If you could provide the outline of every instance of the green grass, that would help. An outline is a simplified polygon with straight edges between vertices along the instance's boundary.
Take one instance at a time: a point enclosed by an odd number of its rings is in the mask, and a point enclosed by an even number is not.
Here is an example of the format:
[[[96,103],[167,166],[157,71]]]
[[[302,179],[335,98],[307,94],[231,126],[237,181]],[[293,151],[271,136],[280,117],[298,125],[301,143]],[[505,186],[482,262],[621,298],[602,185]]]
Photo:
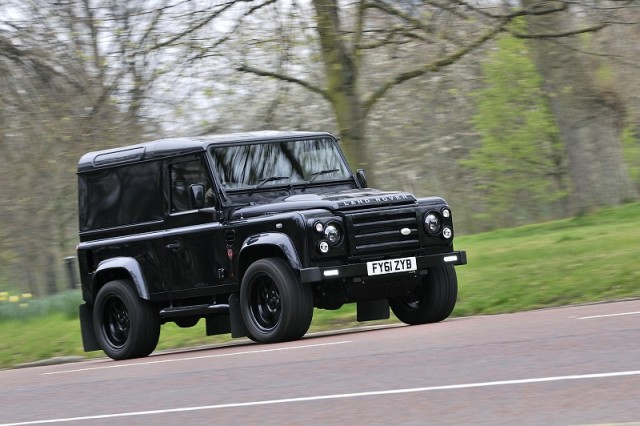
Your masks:
[[[459,298],[453,315],[494,314],[570,304],[640,297],[640,225],[640,202],[602,210],[592,214],[570,219],[456,238],[456,248],[467,251],[469,264],[457,268],[459,283]],[[76,310],[81,298],[77,292],[68,292],[53,298],[16,302],[0,301],[0,368],[57,356],[77,355],[90,357],[103,356],[102,352],[83,353]],[[195,328],[181,329],[171,323],[163,325],[158,350],[211,344],[231,340],[228,336],[206,337],[203,320]],[[316,311],[310,332],[356,326],[354,304],[336,311]]]
[[[457,246],[468,251],[468,265],[457,269],[460,285],[460,296],[453,315],[487,314],[516,311],[546,307],[640,296],[640,230],[638,219],[640,215],[640,203],[634,203],[617,208],[604,209],[593,214],[571,219],[479,234],[459,239]]]

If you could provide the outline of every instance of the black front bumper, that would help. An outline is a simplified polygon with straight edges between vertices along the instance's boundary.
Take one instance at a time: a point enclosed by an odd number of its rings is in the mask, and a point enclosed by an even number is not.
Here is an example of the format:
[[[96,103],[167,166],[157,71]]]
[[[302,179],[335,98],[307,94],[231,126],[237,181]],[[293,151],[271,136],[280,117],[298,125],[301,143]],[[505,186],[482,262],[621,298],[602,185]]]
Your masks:
[[[361,263],[328,267],[320,267],[304,268],[300,270],[300,278],[302,283],[308,283],[347,278],[364,277],[368,276],[366,262]],[[463,265],[467,263],[466,251],[454,251],[447,253],[442,253],[433,255],[415,256],[417,264],[416,271],[425,270],[429,268],[445,265]],[[412,272],[399,272],[396,274],[407,273],[414,273]],[[393,273],[386,276],[393,276]],[[401,258],[406,256],[397,256]]]

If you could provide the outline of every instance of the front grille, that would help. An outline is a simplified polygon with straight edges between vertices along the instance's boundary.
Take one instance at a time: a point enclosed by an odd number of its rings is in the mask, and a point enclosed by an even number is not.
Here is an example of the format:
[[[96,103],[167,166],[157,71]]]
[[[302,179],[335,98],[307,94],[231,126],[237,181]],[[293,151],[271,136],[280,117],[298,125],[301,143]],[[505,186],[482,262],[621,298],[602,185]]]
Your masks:
[[[350,248],[351,256],[360,257],[387,254],[419,248],[418,223],[415,208],[386,208],[384,209],[374,209],[346,214],[345,218],[349,230]],[[409,235],[402,235],[401,229],[407,228],[411,231]]]

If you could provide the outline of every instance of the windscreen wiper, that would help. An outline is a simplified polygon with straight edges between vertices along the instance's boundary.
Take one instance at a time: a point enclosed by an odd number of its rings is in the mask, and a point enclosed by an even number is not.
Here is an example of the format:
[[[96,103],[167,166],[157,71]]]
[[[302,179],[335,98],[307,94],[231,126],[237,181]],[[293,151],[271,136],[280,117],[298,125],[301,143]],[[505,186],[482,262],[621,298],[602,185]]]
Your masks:
[[[315,172],[310,175],[311,177],[305,184],[301,191],[303,191],[307,188],[309,184],[313,182],[318,176],[331,173],[337,172],[340,170],[338,169],[326,169],[316,172]]]
[[[250,195],[254,193],[254,191],[261,187],[265,184],[272,181],[282,180],[286,179],[290,179],[290,176],[279,176],[275,175],[265,178],[261,179],[255,186],[250,193]]]

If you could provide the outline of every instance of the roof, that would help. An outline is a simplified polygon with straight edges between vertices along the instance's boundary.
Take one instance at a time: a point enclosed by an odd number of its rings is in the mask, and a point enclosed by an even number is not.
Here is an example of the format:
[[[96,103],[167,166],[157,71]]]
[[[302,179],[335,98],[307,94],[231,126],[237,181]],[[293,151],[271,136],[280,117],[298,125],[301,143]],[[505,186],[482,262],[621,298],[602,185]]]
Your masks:
[[[164,139],[116,148],[90,152],[81,157],[78,164],[78,172],[82,172],[123,164],[152,159],[157,159],[195,152],[205,151],[211,145],[237,144],[302,139],[314,137],[332,137],[329,133],[323,132],[291,131],[258,131],[254,132],[236,133]]]

